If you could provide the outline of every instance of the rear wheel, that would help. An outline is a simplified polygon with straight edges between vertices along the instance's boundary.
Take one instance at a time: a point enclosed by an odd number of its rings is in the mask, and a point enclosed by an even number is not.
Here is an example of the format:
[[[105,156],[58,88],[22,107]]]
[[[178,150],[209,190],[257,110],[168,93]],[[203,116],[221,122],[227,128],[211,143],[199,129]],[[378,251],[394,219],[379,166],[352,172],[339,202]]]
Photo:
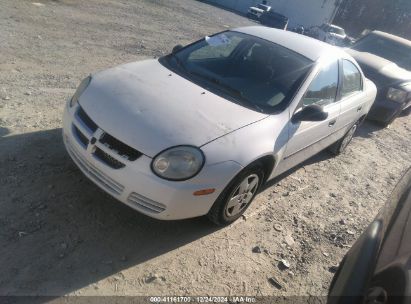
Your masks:
[[[250,205],[257,193],[262,183],[264,177],[264,173],[262,167],[258,165],[245,169],[236,176],[219,196],[207,215],[210,220],[217,225],[221,226],[230,224],[240,217]]]
[[[358,127],[359,123],[357,121],[348,131],[344,136],[344,137],[339,140],[328,148],[329,151],[335,155],[338,155],[344,152],[346,148],[351,141]]]

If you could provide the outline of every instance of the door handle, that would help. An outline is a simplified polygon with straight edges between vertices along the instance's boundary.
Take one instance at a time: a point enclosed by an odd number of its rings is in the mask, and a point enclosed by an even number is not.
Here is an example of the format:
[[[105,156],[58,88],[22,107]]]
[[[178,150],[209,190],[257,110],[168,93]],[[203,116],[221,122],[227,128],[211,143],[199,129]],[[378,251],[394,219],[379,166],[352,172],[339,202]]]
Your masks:
[[[357,108],[357,112],[361,111],[362,110],[362,106],[360,106]]]
[[[336,121],[337,120],[333,120],[329,122],[328,126],[331,127],[335,125]]]

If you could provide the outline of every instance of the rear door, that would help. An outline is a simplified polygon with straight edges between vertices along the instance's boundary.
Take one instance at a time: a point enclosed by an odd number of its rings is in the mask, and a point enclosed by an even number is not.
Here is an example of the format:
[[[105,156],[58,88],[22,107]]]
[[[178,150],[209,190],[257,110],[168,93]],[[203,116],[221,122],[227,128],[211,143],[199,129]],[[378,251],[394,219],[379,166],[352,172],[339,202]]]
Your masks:
[[[328,118],[323,121],[311,121],[293,122],[291,119],[288,124],[289,135],[289,139],[280,170],[284,171],[298,164],[327,147],[335,141],[333,134],[335,131],[340,112],[340,104],[337,100],[337,94],[339,79],[339,61],[335,60],[323,66],[311,83],[295,112],[299,111],[306,106],[314,104],[321,106],[324,111],[328,113]]]
[[[359,120],[363,112],[363,107],[367,106],[366,105],[367,99],[366,93],[363,89],[363,79],[362,75],[359,70],[355,64],[348,60],[344,59],[341,64],[341,88],[340,92],[341,98],[341,113],[337,125],[338,130],[343,130],[348,128],[355,122]]]

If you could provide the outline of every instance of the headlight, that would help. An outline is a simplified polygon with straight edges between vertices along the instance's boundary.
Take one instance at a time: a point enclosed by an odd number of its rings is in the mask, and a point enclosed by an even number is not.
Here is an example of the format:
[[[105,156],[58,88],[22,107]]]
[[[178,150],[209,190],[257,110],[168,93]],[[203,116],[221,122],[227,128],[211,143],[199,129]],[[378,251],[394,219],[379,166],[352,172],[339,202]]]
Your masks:
[[[387,98],[398,103],[404,103],[407,97],[407,92],[400,89],[392,88],[388,89]]]
[[[186,180],[198,174],[204,163],[205,159],[201,150],[192,146],[177,146],[168,149],[160,153],[153,159],[151,167],[154,173],[160,177],[165,179],[178,181],[179,180]]]
[[[80,85],[77,87],[76,91],[72,97],[69,103],[70,107],[72,107],[78,103],[78,100],[82,93],[83,93],[90,83],[92,78],[90,77],[92,76],[89,76],[87,77],[81,81]]]

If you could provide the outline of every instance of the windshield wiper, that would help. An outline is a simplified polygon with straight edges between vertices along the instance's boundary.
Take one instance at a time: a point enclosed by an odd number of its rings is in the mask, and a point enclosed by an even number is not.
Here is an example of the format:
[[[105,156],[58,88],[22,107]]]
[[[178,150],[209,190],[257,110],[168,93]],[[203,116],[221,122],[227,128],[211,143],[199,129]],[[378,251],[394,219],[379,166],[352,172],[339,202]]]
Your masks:
[[[171,54],[172,58],[174,58],[177,64],[183,71],[187,72],[187,70],[182,60],[175,54]]]
[[[210,82],[217,85],[219,89],[223,89],[231,95],[240,99],[240,103],[243,105],[251,107],[256,109],[261,112],[264,112],[262,108],[255,104],[250,101],[245,97],[243,92],[235,88],[234,88],[223,82],[217,78],[211,76],[205,75],[195,72],[191,72],[191,74],[195,75],[201,78],[205,79]]]

